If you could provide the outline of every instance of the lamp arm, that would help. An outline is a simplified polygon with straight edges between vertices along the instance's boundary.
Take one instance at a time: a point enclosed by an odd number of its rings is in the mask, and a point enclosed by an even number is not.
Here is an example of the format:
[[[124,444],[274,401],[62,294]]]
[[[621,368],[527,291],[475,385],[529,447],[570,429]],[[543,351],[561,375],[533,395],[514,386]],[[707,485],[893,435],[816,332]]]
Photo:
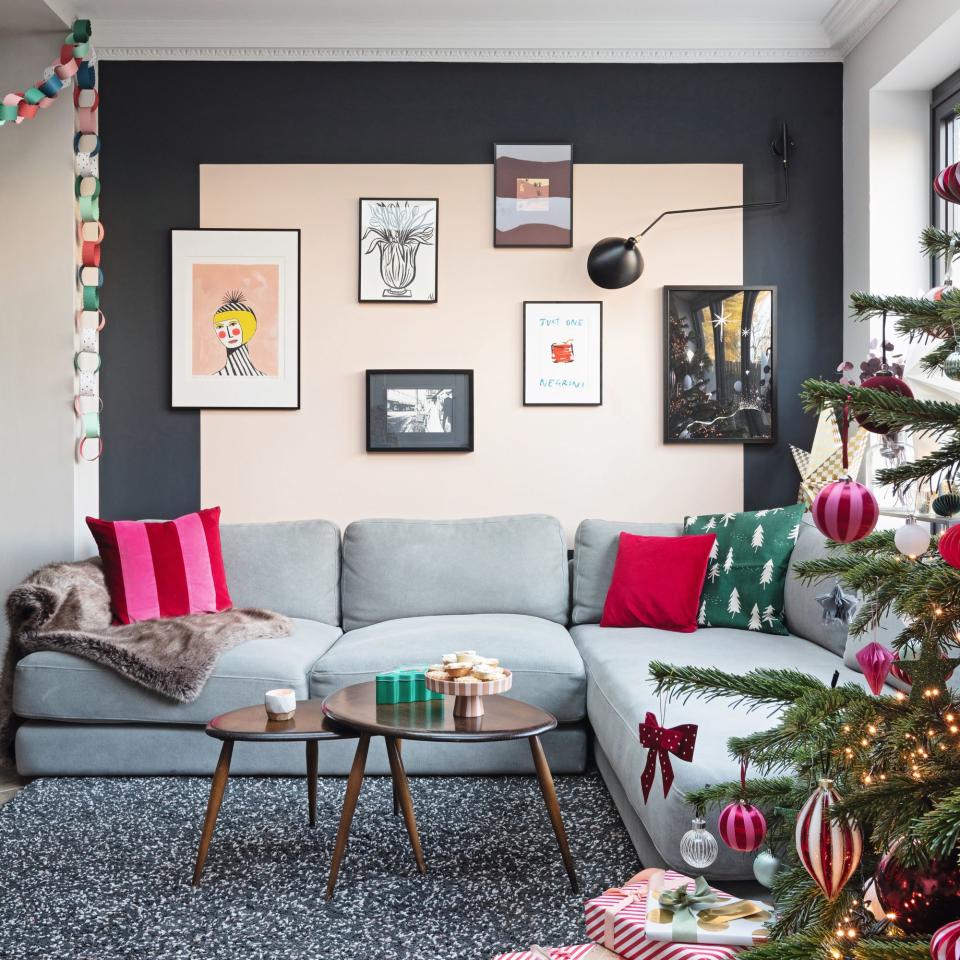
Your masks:
[[[777,207],[786,204],[790,199],[788,164],[784,162],[782,167],[784,180],[784,194],[782,198],[771,201],[693,208],[670,210],[663,212],[638,234],[630,238],[635,242],[642,238],[658,223],[664,218],[671,215],[736,209],[747,210]]]

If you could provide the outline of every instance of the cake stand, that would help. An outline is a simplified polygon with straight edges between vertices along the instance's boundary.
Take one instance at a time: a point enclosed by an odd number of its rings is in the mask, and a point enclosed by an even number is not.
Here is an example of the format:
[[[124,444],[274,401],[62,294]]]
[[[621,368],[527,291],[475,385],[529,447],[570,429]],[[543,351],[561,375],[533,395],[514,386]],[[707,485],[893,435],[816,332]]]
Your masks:
[[[462,683],[452,680],[439,680],[426,676],[426,688],[432,691],[455,697],[453,713],[455,717],[479,717],[484,714],[483,697],[488,695],[501,694],[512,688],[512,672],[506,669],[503,676],[493,680]]]

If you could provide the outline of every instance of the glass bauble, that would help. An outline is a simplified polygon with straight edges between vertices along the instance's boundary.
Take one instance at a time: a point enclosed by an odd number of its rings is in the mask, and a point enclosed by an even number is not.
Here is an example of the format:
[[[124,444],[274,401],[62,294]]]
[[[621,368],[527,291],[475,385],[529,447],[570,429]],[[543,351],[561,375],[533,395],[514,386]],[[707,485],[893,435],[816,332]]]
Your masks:
[[[705,820],[701,818],[693,818],[691,829],[684,834],[680,842],[680,852],[685,863],[696,869],[702,870],[712,865],[718,856],[718,845],[716,840],[710,832],[705,829]]]
[[[895,923],[910,935],[929,935],[945,924],[956,919],[960,900],[960,870],[955,857],[941,860],[933,860],[921,867],[910,867],[896,860],[896,846],[880,860],[875,876],[876,893],[885,913],[895,915]]]
[[[943,370],[945,375],[950,379],[956,381],[960,381],[960,351],[953,351],[944,359]]]
[[[915,558],[925,553],[929,547],[931,538],[929,529],[926,525],[922,525],[911,519],[896,531],[894,538],[895,545],[899,552],[909,557]]]
[[[753,863],[753,871],[756,878],[759,883],[768,889],[772,887],[774,879],[781,866],[780,860],[770,850],[762,850],[757,855]]]

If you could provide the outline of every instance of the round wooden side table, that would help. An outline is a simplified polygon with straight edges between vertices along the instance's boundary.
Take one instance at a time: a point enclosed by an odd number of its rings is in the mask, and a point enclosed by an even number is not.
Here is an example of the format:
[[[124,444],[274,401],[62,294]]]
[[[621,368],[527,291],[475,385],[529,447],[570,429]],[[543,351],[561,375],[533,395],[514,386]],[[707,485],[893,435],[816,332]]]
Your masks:
[[[306,745],[306,760],[309,818],[311,828],[316,822],[317,778],[318,774],[318,743],[322,740],[353,739],[358,735],[350,729],[339,727],[327,719],[319,701],[297,701],[296,713],[290,720],[274,721],[269,719],[262,704],[232,711],[216,717],[205,728],[205,734],[223,742],[212,784],[192,882],[194,886],[199,885],[228,779],[234,742],[271,742],[304,741]]]
[[[326,891],[327,900],[333,895],[363,779],[370,737],[384,736],[394,784],[419,869],[426,870],[400,747],[403,739],[439,742],[483,742],[524,739],[529,742],[540,787],[573,891],[580,892],[551,773],[539,737],[557,726],[557,720],[552,714],[513,698],[493,694],[484,698],[485,713],[481,716],[461,717],[453,715],[453,698],[399,704],[376,704],[375,682],[365,682],[343,688],[323,700],[323,712],[338,725],[352,729],[358,734],[358,745],[350,773]]]

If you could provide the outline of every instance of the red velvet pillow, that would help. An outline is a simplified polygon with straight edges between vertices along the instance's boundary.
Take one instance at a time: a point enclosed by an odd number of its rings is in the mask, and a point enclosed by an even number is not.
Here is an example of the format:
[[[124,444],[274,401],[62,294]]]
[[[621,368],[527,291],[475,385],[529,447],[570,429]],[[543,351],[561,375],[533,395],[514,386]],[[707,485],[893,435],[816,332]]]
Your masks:
[[[125,624],[144,620],[222,611],[231,607],[221,551],[219,528],[220,508],[216,506],[166,522],[108,521],[87,517],[87,524],[98,545],[116,622]]]
[[[633,627],[644,626],[679,632],[694,632],[697,628],[697,613],[710,553],[716,539],[714,534],[670,537],[639,536],[621,532],[617,556],[600,623],[603,627]]]

